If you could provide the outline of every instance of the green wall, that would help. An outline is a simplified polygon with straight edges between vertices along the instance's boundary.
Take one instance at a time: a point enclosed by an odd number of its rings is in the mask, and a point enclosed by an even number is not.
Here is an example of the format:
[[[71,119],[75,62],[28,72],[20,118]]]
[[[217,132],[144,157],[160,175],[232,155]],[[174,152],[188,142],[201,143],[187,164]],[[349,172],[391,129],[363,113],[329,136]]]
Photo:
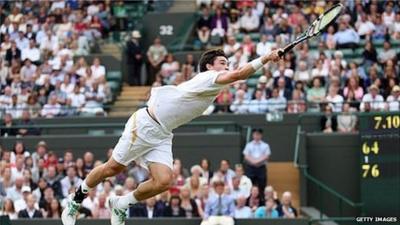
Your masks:
[[[360,142],[358,134],[321,134],[307,134],[306,139],[308,170],[309,174],[315,177],[354,202],[360,202],[360,180],[359,155],[358,150],[360,146]],[[325,213],[330,216],[339,216],[338,208],[339,204],[338,200],[325,192],[319,195],[319,191],[314,184],[307,182],[307,205],[322,208]],[[358,210],[348,207],[343,204],[343,213],[347,216],[354,216],[359,214]],[[322,207],[320,207],[320,201],[322,198]]]

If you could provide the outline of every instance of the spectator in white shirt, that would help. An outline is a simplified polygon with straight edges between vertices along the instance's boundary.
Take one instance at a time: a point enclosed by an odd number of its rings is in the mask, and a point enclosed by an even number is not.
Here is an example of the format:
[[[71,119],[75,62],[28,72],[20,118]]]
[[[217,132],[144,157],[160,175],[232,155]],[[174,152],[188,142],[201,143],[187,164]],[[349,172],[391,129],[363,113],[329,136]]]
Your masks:
[[[230,109],[233,113],[238,114],[244,114],[248,113],[248,107],[249,101],[245,99],[245,94],[246,94],[244,90],[237,90],[236,95],[236,97],[233,103],[231,104]]]
[[[72,107],[76,107],[79,111],[86,103],[86,100],[85,95],[80,92],[80,87],[77,85],[75,85],[74,90],[74,92],[68,96],[71,101],[71,105]]]
[[[369,21],[367,16],[364,12],[361,16],[361,20],[356,23],[357,32],[360,36],[362,38],[366,38],[364,37],[372,35],[373,32],[375,28],[375,25],[370,21]]]
[[[27,58],[24,63],[24,65],[21,69],[20,74],[21,74],[21,78],[24,82],[28,82],[32,80],[30,79],[35,75],[37,70],[37,66],[33,64],[29,58]]]
[[[246,164],[246,174],[252,181],[253,185],[257,185],[260,190],[264,190],[267,182],[267,162],[271,154],[270,148],[268,144],[262,140],[262,129],[254,129],[252,135],[253,139],[251,142],[247,143],[243,152],[244,157]]]
[[[338,94],[339,88],[337,85],[330,85],[327,96],[326,97],[326,101],[332,104],[333,106],[333,112],[341,112],[342,110],[342,104],[344,100],[343,96],[342,96]]]
[[[295,72],[294,76],[294,80],[296,81],[300,81],[304,83],[306,83],[311,79],[311,75],[310,72],[307,67],[307,63],[304,61],[299,61],[298,68]]]
[[[364,112],[368,110],[375,111],[380,111],[384,110],[385,106],[384,99],[379,93],[379,88],[374,84],[367,89],[369,89],[369,93],[365,94],[362,99],[362,101],[360,105],[360,111]],[[368,107],[366,107],[366,104],[368,104]]]
[[[38,63],[40,60],[40,51],[36,46],[35,40],[31,39],[29,41],[29,47],[24,49],[22,49],[21,54],[21,58],[23,62],[26,59],[28,59],[34,63]]]
[[[233,55],[237,51],[238,51],[241,46],[241,44],[237,42],[234,36],[228,36],[227,39],[227,43],[225,43],[223,48],[224,52],[228,57]]]
[[[382,13],[382,20],[386,27],[391,27],[393,24],[395,20],[395,13],[393,9],[393,5],[392,4],[388,2],[385,6],[385,12]]]
[[[268,41],[268,36],[264,34],[263,34],[260,41],[257,45],[256,48],[256,52],[257,56],[261,56],[265,55],[271,51],[271,49],[276,45],[272,42]]]
[[[247,197],[243,196],[241,196],[236,199],[236,205],[234,213],[234,218],[237,219],[242,219],[251,218],[252,216],[252,211],[250,207],[246,206],[246,203]]]
[[[255,13],[253,13],[252,8],[247,8],[244,14],[240,19],[241,30],[247,33],[257,31],[259,26],[260,19],[258,15]]]
[[[387,105],[389,111],[400,111],[400,86],[396,85],[392,88],[392,93],[391,95],[387,97],[386,101]]]
[[[229,64],[229,69],[232,70],[236,69],[245,65],[248,61],[248,56],[245,54],[243,54],[243,50],[241,48],[235,52],[234,55],[228,58]]]
[[[396,55],[396,51],[395,50],[391,48],[391,45],[389,41],[385,41],[383,45],[383,51],[380,51],[378,55],[378,59],[380,62],[381,63],[385,63],[386,61],[395,59]]]
[[[399,40],[400,38],[400,11],[396,13],[395,20],[392,27],[389,27],[390,30],[392,35],[392,38]]]
[[[356,33],[354,29],[349,27],[349,25],[345,22],[344,21],[340,23],[339,27],[339,31],[335,33],[334,38],[337,48],[356,48],[359,42],[360,37],[359,37],[358,33]]]
[[[99,84],[96,82],[95,81],[92,85],[91,89],[87,92],[85,94],[86,99],[86,103],[82,111],[85,112],[92,114],[101,114],[104,112],[102,106],[103,108],[103,102],[105,98],[105,95],[103,91],[99,89]]]
[[[250,194],[250,193],[246,191],[243,187],[240,186],[240,177],[238,176],[234,176],[232,179],[232,187],[230,187],[230,196],[234,199],[236,200],[237,199],[240,197],[243,197],[248,198]]]
[[[257,89],[255,92],[255,99],[251,100],[249,104],[248,109],[249,113],[260,114],[266,113],[267,111],[267,102],[266,100],[262,98],[263,94],[261,90]]]
[[[51,6],[50,11],[50,12],[55,11],[57,9],[64,9],[66,5],[66,1],[62,0],[56,0],[54,1],[53,2]]]
[[[270,112],[281,111],[281,112],[285,111],[287,101],[285,97],[279,95],[279,90],[278,88],[274,88],[272,91],[272,96],[271,98],[267,100],[268,111]]]
[[[25,37],[23,32],[21,31],[19,31],[18,34],[18,38],[15,39],[16,44],[17,46],[21,51],[29,47],[29,40]]]
[[[4,89],[4,94],[2,95],[0,95],[0,108],[4,108],[10,106],[12,102],[12,90],[10,86],[6,86]]]
[[[82,180],[77,176],[76,169],[74,166],[70,166],[66,169],[67,173],[67,176],[60,180],[63,195],[65,198],[68,197],[69,191],[71,187],[79,188],[82,182]]]
[[[26,209],[27,205],[27,199],[30,194],[31,196],[31,188],[28,186],[23,186],[21,189],[22,194],[22,198],[15,201],[14,203],[15,211],[19,212],[20,211]],[[36,207],[38,207],[37,201],[35,204]]]
[[[92,73],[95,79],[99,81],[101,77],[102,78],[105,77],[106,73],[105,67],[102,65],[100,65],[100,60],[97,56],[93,61],[93,65],[90,67],[92,71]]]
[[[240,184],[239,185],[241,190],[243,190],[245,194],[243,195],[247,196],[250,196],[251,189],[253,185],[252,182],[249,177],[246,176],[245,173],[244,169],[242,164],[236,164],[235,167],[235,173],[237,178],[238,176],[240,180]]]
[[[49,97],[48,104],[46,104],[44,105],[42,110],[41,113],[42,117],[45,117],[49,118],[54,117],[59,115],[61,111],[61,105],[57,103],[57,96],[55,95],[53,95]]]
[[[97,189],[95,188],[90,190],[89,190],[87,198],[85,198],[82,202],[82,206],[92,211],[92,213],[95,209],[95,207],[98,203],[98,198],[97,200],[96,193]]]

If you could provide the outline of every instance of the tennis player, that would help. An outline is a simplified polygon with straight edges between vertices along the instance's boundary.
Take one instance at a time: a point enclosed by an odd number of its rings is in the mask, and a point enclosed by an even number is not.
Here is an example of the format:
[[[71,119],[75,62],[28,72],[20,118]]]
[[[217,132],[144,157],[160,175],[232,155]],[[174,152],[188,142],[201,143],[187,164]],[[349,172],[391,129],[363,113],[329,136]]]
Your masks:
[[[125,225],[127,208],[138,202],[156,195],[167,190],[170,186],[173,179],[172,170],[173,163],[172,148],[172,141],[173,135],[172,130],[188,122],[201,115],[213,102],[220,91],[225,86],[239,80],[244,80],[269,62],[277,62],[281,59],[277,53],[283,49],[275,50],[264,56],[260,57],[233,71],[228,71],[228,60],[221,48],[207,51],[202,55],[199,63],[200,73],[188,81],[176,86],[169,85],[152,89],[147,108],[140,109],[131,116],[125,126],[123,133],[113,151],[112,156],[107,162],[93,169],[82,183],[75,193],[70,195],[67,205],[62,213],[62,221],[64,225],[75,225],[76,218],[80,205],[89,191],[105,179],[118,174],[126,168],[130,162],[134,160],[149,169],[150,179],[140,184],[137,189],[123,196],[109,197],[109,203],[111,212],[111,225]]]

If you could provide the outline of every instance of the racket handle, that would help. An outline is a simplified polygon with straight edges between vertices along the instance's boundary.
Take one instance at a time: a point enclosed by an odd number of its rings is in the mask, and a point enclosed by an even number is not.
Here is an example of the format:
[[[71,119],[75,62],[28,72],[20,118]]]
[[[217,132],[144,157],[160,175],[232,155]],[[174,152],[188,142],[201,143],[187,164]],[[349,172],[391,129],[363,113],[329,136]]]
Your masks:
[[[281,58],[282,57],[288,52],[293,49],[296,45],[295,43],[292,43],[283,48],[283,51],[279,51],[278,54]]]

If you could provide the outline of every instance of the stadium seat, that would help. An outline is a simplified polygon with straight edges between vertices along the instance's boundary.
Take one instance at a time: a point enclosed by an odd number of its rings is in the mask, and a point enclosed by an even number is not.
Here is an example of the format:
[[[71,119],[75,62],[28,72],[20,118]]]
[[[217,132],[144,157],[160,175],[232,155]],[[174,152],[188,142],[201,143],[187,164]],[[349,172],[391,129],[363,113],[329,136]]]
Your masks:
[[[107,81],[116,81],[120,83],[122,80],[122,73],[119,71],[108,71],[106,77],[107,77]]]
[[[247,83],[249,87],[256,87],[258,82],[258,78],[251,78],[247,80]]]
[[[115,81],[109,81],[107,82],[114,96],[115,95],[120,91],[120,83]]]

